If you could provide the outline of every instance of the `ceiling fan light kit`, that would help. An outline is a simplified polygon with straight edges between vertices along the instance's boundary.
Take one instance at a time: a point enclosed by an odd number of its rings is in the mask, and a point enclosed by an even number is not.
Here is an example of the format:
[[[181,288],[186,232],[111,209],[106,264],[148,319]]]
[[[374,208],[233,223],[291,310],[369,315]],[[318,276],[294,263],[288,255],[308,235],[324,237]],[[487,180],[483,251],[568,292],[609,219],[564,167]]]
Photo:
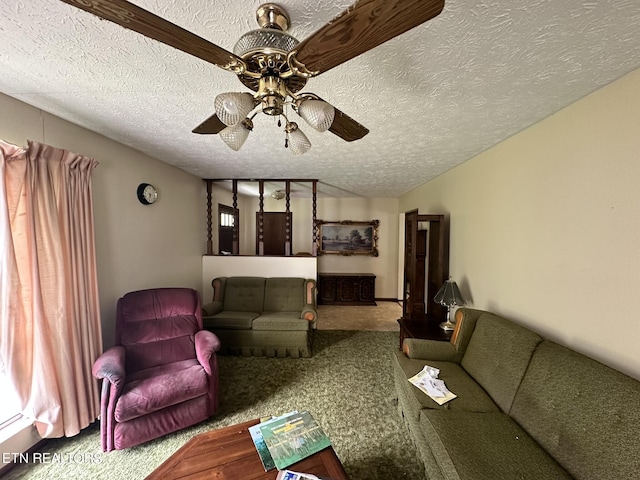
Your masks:
[[[292,71],[288,64],[288,56],[300,42],[286,32],[291,22],[285,10],[274,4],[264,4],[259,7],[256,16],[260,29],[251,31],[243,35],[234,46],[233,52],[252,66],[249,71],[256,70],[260,71],[255,95],[230,92],[217,95],[214,107],[216,114],[225,125],[233,126],[247,117],[251,119],[260,112],[270,116],[283,116],[285,120],[285,147],[290,149],[294,155],[304,154],[312,147],[308,138],[295,122],[291,122],[285,112],[286,107],[290,106],[311,126],[320,132],[327,131],[333,122],[335,111],[332,105],[308,95],[297,97],[285,80],[292,75],[285,74]],[[223,141],[234,150],[241,147],[248,134],[243,132],[243,143],[228,138],[232,134],[227,131],[226,140],[223,136]],[[243,72],[246,78],[240,79],[250,88],[255,87],[255,78],[247,72]],[[295,82],[295,90],[301,88],[306,82],[306,75]],[[258,105],[252,116],[248,115]]]
[[[300,100],[296,103],[297,113],[311,126],[319,132],[324,132],[330,128],[335,118],[335,110],[333,106],[323,101],[310,98],[305,98]]]
[[[288,147],[294,155],[300,155],[306,153],[311,147],[311,143],[305,134],[300,130],[295,122],[288,122],[285,127],[285,131],[287,135],[287,138],[285,142],[285,147]]]
[[[247,139],[250,132],[253,128],[253,123],[248,117],[242,121],[234,125],[224,128],[220,133],[220,137],[226,145],[234,151],[239,151]]]
[[[255,107],[255,101],[252,95],[248,93],[232,92],[228,92],[217,95],[214,102],[214,106],[216,114],[223,123],[228,126],[233,126],[244,120]]]
[[[261,28],[242,35],[234,47],[233,53],[125,0],[60,0],[78,8],[204,60],[237,75],[240,81],[255,94],[231,92],[218,95],[214,101],[215,113],[192,131],[198,134],[218,134],[229,147],[236,151],[241,148],[253,127],[252,119],[261,112],[267,115],[285,117],[286,144],[296,156],[310,150],[311,142],[295,123],[289,120],[286,109],[290,107],[315,129],[321,132],[328,131],[349,142],[360,139],[369,133],[368,129],[313,93],[299,93],[309,79],[358,56],[440,14],[444,7],[444,0],[359,0],[302,42],[285,32],[290,27],[290,19],[284,8],[272,3],[261,4],[256,13],[256,19]]]

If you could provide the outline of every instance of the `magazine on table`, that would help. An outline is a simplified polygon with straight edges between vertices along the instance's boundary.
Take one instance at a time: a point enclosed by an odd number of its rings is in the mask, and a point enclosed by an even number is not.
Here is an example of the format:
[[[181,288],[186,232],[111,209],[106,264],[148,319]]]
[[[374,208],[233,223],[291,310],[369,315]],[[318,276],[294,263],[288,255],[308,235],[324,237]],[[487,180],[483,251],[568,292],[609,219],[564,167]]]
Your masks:
[[[438,378],[439,370],[426,364],[419,373],[408,379],[409,383],[410,382],[440,405],[442,405],[451,400],[458,396],[449,391],[444,382]]]
[[[295,472],[290,470],[280,470],[275,480],[332,480],[326,477],[319,477],[312,474]]]
[[[271,417],[249,428],[249,432],[253,441],[262,463],[265,471],[269,471],[275,468],[275,463],[264,440],[260,429],[261,427],[279,419],[284,418],[297,413],[297,410],[278,417]]]
[[[308,411],[283,416],[265,424],[260,424],[260,430],[264,441],[277,468],[282,470],[293,464],[330,446],[331,442],[318,423]]]

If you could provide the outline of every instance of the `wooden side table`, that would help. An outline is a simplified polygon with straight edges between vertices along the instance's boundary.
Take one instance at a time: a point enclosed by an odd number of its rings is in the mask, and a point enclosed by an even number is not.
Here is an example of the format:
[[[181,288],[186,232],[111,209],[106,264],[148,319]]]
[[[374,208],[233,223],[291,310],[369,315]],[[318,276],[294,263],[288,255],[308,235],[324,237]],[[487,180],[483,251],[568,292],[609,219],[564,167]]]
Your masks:
[[[452,331],[444,331],[439,326],[441,320],[427,316],[419,319],[413,319],[401,318],[397,320],[400,328],[399,341],[399,349],[402,350],[403,342],[405,338],[417,338],[434,340],[439,341],[450,341],[452,333]]]

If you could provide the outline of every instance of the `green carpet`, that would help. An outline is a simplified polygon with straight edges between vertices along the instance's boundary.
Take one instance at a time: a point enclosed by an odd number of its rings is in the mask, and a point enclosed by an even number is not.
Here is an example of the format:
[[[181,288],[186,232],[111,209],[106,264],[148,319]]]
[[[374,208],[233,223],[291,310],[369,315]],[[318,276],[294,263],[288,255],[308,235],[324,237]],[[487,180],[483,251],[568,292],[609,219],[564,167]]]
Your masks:
[[[41,451],[49,455],[49,461],[33,462],[18,465],[7,475],[6,479],[142,479],[152,471],[195,434],[263,416],[280,414],[292,410],[309,410],[326,431],[351,480],[424,479],[424,474],[414,446],[397,411],[390,362],[391,354],[398,346],[398,334],[394,332],[346,331],[317,331],[314,343],[314,357],[307,359],[289,359],[252,358],[219,356],[221,399],[219,411],[209,420],[195,426],[127,450],[101,453],[98,422],[74,438],[50,440]]]

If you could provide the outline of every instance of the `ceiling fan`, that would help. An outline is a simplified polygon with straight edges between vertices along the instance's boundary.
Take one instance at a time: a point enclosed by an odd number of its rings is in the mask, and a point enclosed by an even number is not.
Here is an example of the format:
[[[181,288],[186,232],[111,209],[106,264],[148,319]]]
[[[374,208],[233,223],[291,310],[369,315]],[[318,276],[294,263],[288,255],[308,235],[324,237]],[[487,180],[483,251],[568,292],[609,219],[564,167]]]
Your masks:
[[[289,16],[281,6],[271,3],[260,5],[255,16],[261,28],[242,35],[231,52],[125,0],[60,0],[66,3],[190,54],[237,75],[241,82],[253,92],[229,92],[218,95],[214,102],[215,113],[194,129],[195,134],[219,134],[225,143],[234,150],[239,150],[253,128],[252,118],[258,113],[285,118],[286,146],[295,154],[306,153],[311,145],[307,137],[287,116],[287,108],[291,108],[317,131],[328,130],[348,142],[363,138],[369,130],[313,93],[300,93],[307,80],[368,51],[440,14],[444,7],[444,0],[359,0],[309,37],[300,42],[286,32],[290,23]]]

